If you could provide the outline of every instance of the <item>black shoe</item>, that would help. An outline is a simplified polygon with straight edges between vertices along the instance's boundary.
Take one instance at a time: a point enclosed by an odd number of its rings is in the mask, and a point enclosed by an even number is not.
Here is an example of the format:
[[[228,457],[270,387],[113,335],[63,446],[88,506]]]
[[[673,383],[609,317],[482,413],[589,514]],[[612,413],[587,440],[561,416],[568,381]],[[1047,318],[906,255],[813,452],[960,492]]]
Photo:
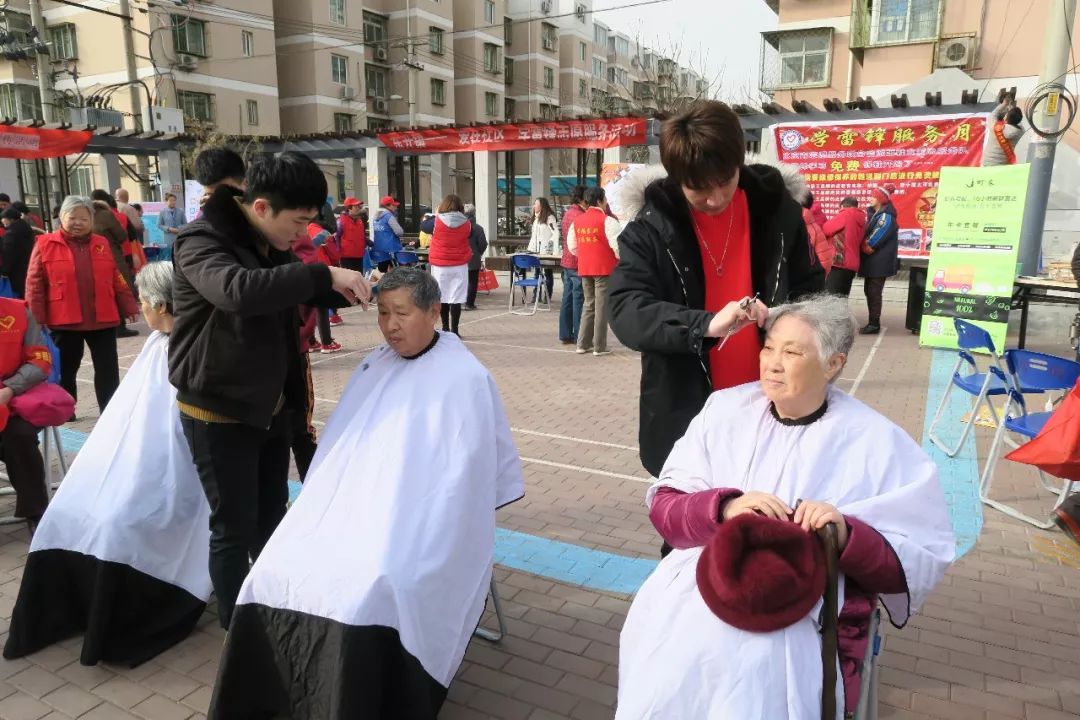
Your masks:
[[[464,305],[462,310],[469,311],[476,311],[477,307],[474,305]]]
[[[859,334],[864,335],[877,335],[880,331],[880,326],[876,324],[868,324],[859,330]]]
[[[116,334],[118,338],[124,338],[135,337],[139,335],[139,332],[133,329],[131,329],[125,326],[121,326],[117,328]]]

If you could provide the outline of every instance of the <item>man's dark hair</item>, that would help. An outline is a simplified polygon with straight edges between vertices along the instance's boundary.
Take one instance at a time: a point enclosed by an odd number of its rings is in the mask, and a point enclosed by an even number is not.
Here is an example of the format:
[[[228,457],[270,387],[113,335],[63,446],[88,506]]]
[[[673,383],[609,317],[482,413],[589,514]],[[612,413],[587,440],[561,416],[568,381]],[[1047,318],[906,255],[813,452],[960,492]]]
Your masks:
[[[10,203],[11,202],[10,197],[7,193],[0,193],[0,202],[6,202]]]
[[[170,192],[166,192],[164,196],[163,200],[166,201],[170,198],[176,198],[176,195]]]
[[[848,197],[843,198],[840,204],[841,207],[850,208],[859,208],[859,202],[856,198],[851,196],[846,196]]]
[[[115,209],[117,208],[117,203],[111,194],[102,189],[96,189],[92,191],[90,196],[92,200],[105,202],[110,208]]]
[[[1018,107],[1013,107],[1006,113],[1005,118],[1006,123],[1019,127],[1023,117],[1023,111]]]
[[[569,198],[571,204],[579,204],[584,201],[584,198],[586,190],[586,186],[582,185],[574,185],[570,192]]]
[[[745,160],[745,143],[743,131],[737,114],[723,102],[702,100],[683,113],[664,121],[660,134],[660,147],[661,161],[671,179],[680,185],[696,190],[705,190],[729,182]]]
[[[11,206],[17,209],[20,213],[25,214],[29,214],[30,210],[26,203],[20,200],[16,200],[11,203]]]
[[[241,182],[245,176],[245,161],[238,153],[231,149],[223,147],[205,149],[198,154],[194,164],[195,178],[202,186],[213,186],[229,178]]]
[[[584,201],[591,207],[599,206],[605,200],[606,196],[604,189],[601,187],[590,187],[585,191]]]
[[[248,204],[259,198],[265,199],[275,213],[298,209],[319,211],[327,196],[327,183],[322,171],[316,163],[306,155],[291,151],[287,151],[252,162],[247,172],[244,202]]]

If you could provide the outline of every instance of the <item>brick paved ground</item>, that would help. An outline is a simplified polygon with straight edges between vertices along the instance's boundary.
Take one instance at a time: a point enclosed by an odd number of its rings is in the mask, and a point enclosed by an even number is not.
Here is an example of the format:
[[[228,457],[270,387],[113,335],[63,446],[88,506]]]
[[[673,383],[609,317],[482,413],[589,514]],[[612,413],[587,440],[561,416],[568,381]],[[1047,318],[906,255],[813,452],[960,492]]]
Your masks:
[[[1080,553],[1056,534],[1032,530],[989,510],[978,546],[957,563],[919,616],[904,631],[889,631],[882,660],[881,718],[1080,719]],[[642,505],[646,479],[636,457],[638,363],[636,355],[614,344],[615,354],[607,358],[580,357],[556,342],[555,313],[524,317],[506,315],[505,293],[480,298],[481,312],[464,314],[463,337],[498,380],[525,464],[528,496],[499,513],[500,527],[632,557],[655,557],[658,543]],[[499,647],[477,640],[470,647],[442,718],[519,720],[612,718],[616,694],[618,635],[631,598],[577,588],[525,573],[497,568],[496,574],[509,620],[509,635]],[[0,720],[117,720],[134,717],[158,720],[201,718],[207,707],[223,637],[210,608],[199,630],[185,642],[137,669],[80,666],[78,638],[19,661],[0,661]],[[889,328],[874,351],[874,340],[859,339],[841,385],[921,438],[930,355],[904,330],[900,296],[890,290],[885,323]],[[25,559],[27,536],[21,526],[0,526],[0,617],[9,619]],[[326,420],[361,352],[316,357],[317,419]],[[372,347],[379,341],[373,315],[349,310],[335,336],[350,352]],[[1031,474],[1004,463],[995,486],[1001,497],[1025,496],[1045,504],[1049,496],[1033,493]],[[88,368],[83,369],[77,430],[89,431],[97,415]],[[130,363],[145,338],[121,342],[122,366]],[[1056,340],[1045,348],[1064,354],[1063,341]],[[986,431],[980,431],[979,448],[986,452]]]

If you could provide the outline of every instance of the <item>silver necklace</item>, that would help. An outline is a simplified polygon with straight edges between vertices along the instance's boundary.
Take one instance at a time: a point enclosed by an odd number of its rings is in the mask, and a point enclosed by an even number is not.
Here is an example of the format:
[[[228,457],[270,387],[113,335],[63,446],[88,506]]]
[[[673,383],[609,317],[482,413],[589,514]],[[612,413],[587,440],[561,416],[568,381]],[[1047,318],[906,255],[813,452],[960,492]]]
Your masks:
[[[705,250],[713,264],[715,273],[718,278],[722,278],[727,253],[729,248],[735,212],[735,208],[730,203],[728,207],[729,215],[729,224],[725,241],[723,253],[719,263],[718,264],[701,229],[696,219],[691,211],[691,217],[699,242]]]

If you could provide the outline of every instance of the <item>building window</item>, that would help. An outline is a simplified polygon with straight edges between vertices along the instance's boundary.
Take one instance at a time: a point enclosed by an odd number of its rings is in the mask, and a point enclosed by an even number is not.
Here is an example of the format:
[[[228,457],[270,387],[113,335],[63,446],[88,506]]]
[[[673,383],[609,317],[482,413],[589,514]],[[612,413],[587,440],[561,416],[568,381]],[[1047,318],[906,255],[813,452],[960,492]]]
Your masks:
[[[385,17],[365,11],[363,12],[364,34],[364,42],[367,44],[377,44],[385,42],[387,34],[387,20]]]
[[[585,24],[587,19],[587,9],[585,5],[578,4],[575,9],[575,14],[577,19],[580,23]]]
[[[587,45],[583,42],[579,42],[579,60],[583,62],[587,59]]]
[[[601,59],[594,57],[593,60],[593,75],[598,78],[604,79],[605,75],[605,63]]]
[[[557,31],[556,26],[548,23],[541,23],[541,33],[542,45],[544,50],[552,51],[556,50],[557,40]]]
[[[25,45],[30,43],[28,33],[32,26],[32,21],[28,14],[20,13],[5,9],[3,12],[3,16],[6,22],[6,29],[9,34],[13,36],[14,44],[19,45]]]
[[[514,81],[514,70],[515,64],[513,59],[509,58],[504,58],[504,79],[506,84],[512,85]]]
[[[554,88],[555,80],[555,76],[554,69],[550,67],[544,67],[543,77],[544,81],[544,87],[548,89]]]
[[[483,46],[483,53],[484,71],[491,73],[497,73],[500,71],[499,64],[499,47],[491,43],[485,43]]]
[[[248,125],[255,126],[259,125],[259,119],[258,102],[255,100],[246,100],[247,121]]]
[[[629,88],[629,80],[628,71],[621,69],[617,69],[616,72],[615,82],[619,85],[625,88]]]
[[[540,118],[543,120],[553,120],[557,119],[557,114],[558,106],[542,103],[539,105],[540,113]]]
[[[71,194],[79,196],[89,196],[96,186],[92,167],[84,165],[73,169],[69,173],[69,189]]]
[[[49,29],[49,37],[51,44],[51,54],[53,58],[62,60],[78,58],[78,51],[76,37],[76,29],[74,24],[67,23],[54,26]]]
[[[334,113],[334,129],[336,133],[346,133],[354,131],[354,115],[347,113]]]
[[[873,4],[871,12],[871,44],[882,44],[914,42],[936,39],[938,35],[940,11],[940,0],[883,0]]]
[[[444,29],[437,27],[429,27],[429,49],[431,54],[438,55],[443,55],[445,51],[444,46]]]
[[[579,79],[578,89],[578,93],[579,97],[588,97],[588,85],[587,81],[583,79]]]
[[[345,0],[329,0],[329,19],[331,23],[342,25],[346,25],[346,19]]]
[[[13,84],[0,85],[0,115],[9,118],[20,120],[31,120],[42,119],[42,113],[40,95],[37,87],[31,85]]]
[[[765,35],[765,42],[777,48],[779,59],[779,86],[790,87],[828,85],[829,54],[831,43],[831,29],[808,31],[796,31],[769,36]]]
[[[214,96],[206,93],[177,90],[177,101],[186,119],[207,123],[214,123]]]
[[[497,115],[498,105],[498,94],[491,92],[485,92],[485,115],[493,117]]]
[[[368,129],[375,132],[385,130],[391,127],[391,121],[384,119],[369,117],[367,123]]]
[[[369,98],[386,98],[387,94],[386,90],[387,86],[387,71],[383,68],[367,65],[366,68],[366,96]]]
[[[505,117],[506,121],[513,121],[516,117],[516,101],[507,97],[504,101]]]
[[[608,44],[608,29],[599,24],[594,24],[594,41],[600,48],[606,48]]]
[[[252,32],[248,31],[242,31],[242,53],[244,57],[252,57],[254,53],[254,36]]]
[[[207,57],[206,34],[205,22],[180,15],[172,15],[174,45],[177,52],[203,57]]]
[[[348,84],[348,57],[337,55],[331,55],[331,66],[332,82],[344,85]]]
[[[495,10],[495,3],[491,0],[484,0],[484,21],[489,24],[494,24]]]
[[[439,79],[430,79],[431,104],[439,106],[445,106],[445,88],[446,84],[445,80]]]
[[[511,46],[513,38],[513,20],[509,17],[504,17],[504,46]]]
[[[628,57],[630,53],[629,45],[629,41],[627,38],[615,36],[615,51],[617,56],[622,57]]]

